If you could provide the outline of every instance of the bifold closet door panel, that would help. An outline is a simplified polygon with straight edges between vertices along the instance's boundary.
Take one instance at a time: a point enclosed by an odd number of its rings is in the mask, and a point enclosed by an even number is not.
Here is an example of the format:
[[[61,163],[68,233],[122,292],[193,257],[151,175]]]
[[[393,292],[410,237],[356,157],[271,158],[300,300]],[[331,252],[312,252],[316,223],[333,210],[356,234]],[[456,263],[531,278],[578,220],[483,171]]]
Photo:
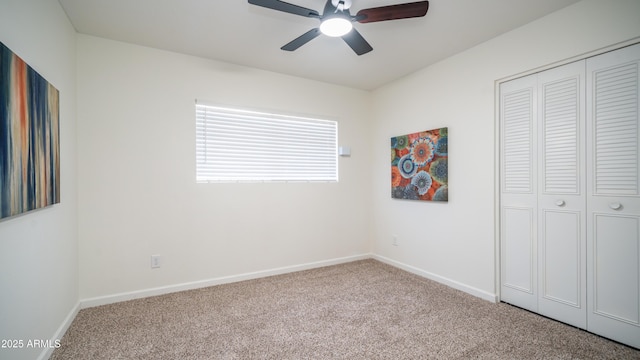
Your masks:
[[[500,102],[501,156],[500,162],[501,172],[501,300],[537,312],[537,208],[536,167],[535,160],[537,148],[537,140],[535,120],[537,113],[537,77],[533,75],[501,84],[500,90],[501,96]]]
[[[587,59],[587,98],[590,102],[587,108],[588,165],[587,172],[587,222],[588,330],[633,346],[640,348],[640,221],[639,150],[640,128],[639,124],[640,104],[640,44]]]
[[[539,149],[537,158],[539,170],[538,185],[538,284],[539,288],[538,307],[539,313],[581,328],[586,328],[586,235],[584,229],[586,225],[585,214],[586,202],[585,185],[585,107],[585,61],[579,61],[538,73],[538,127]]]

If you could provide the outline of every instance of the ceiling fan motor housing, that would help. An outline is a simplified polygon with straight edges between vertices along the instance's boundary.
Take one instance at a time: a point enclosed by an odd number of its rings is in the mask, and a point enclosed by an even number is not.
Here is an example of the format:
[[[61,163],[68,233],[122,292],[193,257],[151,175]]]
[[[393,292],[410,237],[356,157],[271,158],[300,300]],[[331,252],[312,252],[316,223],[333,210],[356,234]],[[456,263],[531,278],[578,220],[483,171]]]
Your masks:
[[[337,10],[342,11],[350,8],[352,4],[352,0],[332,0],[332,4]]]

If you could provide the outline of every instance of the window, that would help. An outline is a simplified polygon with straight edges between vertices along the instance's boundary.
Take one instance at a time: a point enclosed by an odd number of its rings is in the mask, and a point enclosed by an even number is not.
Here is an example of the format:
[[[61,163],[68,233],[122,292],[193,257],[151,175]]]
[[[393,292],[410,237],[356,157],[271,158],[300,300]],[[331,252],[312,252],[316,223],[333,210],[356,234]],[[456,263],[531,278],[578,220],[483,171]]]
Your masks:
[[[337,169],[337,123],[333,121],[303,117],[210,106],[196,103],[196,182],[286,181],[334,182],[338,180]]]

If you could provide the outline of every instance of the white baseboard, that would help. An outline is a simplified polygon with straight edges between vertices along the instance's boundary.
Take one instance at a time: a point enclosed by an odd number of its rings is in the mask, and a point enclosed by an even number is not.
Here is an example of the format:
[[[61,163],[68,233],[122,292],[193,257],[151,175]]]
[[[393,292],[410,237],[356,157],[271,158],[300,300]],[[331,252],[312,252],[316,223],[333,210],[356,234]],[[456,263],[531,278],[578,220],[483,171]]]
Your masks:
[[[55,344],[58,341],[62,340],[62,338],[68,329],[71,325],[78,313],[80,309],[80,303],[78,302],[71,310],[65,318],[50,340],[51,340],[51,344]],[[40,360],[45,360],[50,358],[52,354],[56,347],[46,347],[37,359]]]
[[[430,279],[477,297],[493,302],[497,302],[498,298],[496,294],[491,293],[467,285],[391,259],[385,257],[380,255],[370,253],[333,259],[278,268],[260,271],[191,282],[146,289],[80,300],[79,308],[82,309],[114,303],[148,297],[224,284],[305,270],[372,258],[387,264],[426,278]]]
[[[81,309],[104,305],[119,302],[182,291],[195,289],[230,283],[282,274],[305,270],[372,258],[372,253],[352,256],[290,266],[261,271],[197,281],[147,289],[79,300]]]
[[[490,293],[444,277],[429,272],[385,257],[377,254],[372,254],[372,258],[387,264],[440,283],[488,301],[496,303],[498,300],[497,294]]]

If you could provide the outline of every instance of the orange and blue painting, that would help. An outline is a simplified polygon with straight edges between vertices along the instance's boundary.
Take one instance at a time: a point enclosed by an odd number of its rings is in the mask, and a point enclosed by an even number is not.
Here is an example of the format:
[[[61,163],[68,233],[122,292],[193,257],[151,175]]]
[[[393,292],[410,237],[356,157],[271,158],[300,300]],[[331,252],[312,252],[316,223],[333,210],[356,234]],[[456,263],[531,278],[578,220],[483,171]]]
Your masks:
[[[0,41],[0,218],[6,218],[60,202],[60,181],[59,122],[59,91],[2,43]]]
[[[433,201],[448,201],[448,128],[440,128],[391,138],[391,170],[392,198],[399,199]]]

